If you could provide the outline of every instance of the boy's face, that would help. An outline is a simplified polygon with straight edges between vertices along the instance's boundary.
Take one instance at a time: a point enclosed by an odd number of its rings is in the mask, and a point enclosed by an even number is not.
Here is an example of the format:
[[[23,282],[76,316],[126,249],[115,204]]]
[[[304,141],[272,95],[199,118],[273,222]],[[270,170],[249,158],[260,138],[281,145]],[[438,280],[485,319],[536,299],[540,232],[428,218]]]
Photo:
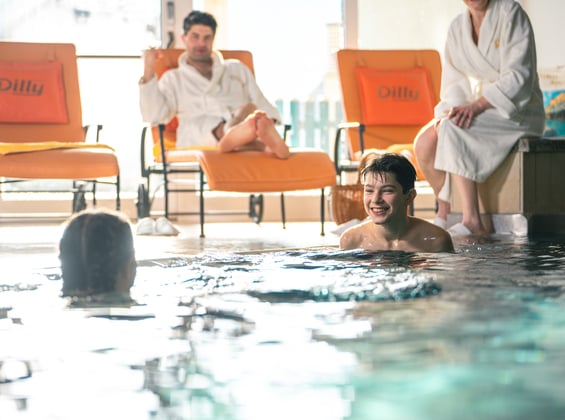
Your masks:
[[[209,61],[211,56],[214,39],[214,34],[211,27],[199,24],[194,24],[186,34],[181,37],[184,43],[190,59],[194,61]]]
[[[396,180],[396,175],[392,173],[385,173],[381,174],[373,173],[368,173],[365,178],[364,185],[364,206],[367,213],[375,224],[383,224],[390,220],[396,219],[400,217],[406,217],[408,207],[415,197],[415,191],[413,188],[404,194],[401,184]]]

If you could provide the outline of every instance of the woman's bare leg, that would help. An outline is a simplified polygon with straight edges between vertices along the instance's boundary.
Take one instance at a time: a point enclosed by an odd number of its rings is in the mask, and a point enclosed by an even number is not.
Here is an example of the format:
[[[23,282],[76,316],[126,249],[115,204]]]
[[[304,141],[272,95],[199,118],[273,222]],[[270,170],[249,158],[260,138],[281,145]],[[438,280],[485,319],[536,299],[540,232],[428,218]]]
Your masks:
[[[440,192],[446,180],[446,172],[435,169],[434,165],[438,140],[437,127],[437,121],[433,120],[419,131],[415,139],[414,144],[414,152],[421,171],[433,190],[438,203],[438,208],[437,217],[446,219],[450,212],[450,203],[438,198]]]
[[[479,203],[477,186],[476,182],[458,175],[453,174],[453,179],[460,196],[462,208],[462,223],[474,234],[482,235],[490,233],[485,228],[482,222],[480,215]]]
[[[256,114],[257,136],[265,145],[267,150],[269,150],[279,158],[286,159],[291,155],[288,147],[277,131],[273,121],[264,112],[258,111]]]

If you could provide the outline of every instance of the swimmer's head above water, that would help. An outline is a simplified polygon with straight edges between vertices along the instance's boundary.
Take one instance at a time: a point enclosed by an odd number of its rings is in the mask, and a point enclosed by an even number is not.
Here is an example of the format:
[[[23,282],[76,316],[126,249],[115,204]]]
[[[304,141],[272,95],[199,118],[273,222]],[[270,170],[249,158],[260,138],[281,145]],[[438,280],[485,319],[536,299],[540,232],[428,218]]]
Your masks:
[[[63,282],[62,291],[62,297],[78,297],[114,293],[129,296],[129,291],[134,282],[136,271],[136,264],[133,237],[129,221],[125,215],[121,213],[107,210],[97,211],[86,210],[71,217],[67,223],[59,245],[61,266]]]

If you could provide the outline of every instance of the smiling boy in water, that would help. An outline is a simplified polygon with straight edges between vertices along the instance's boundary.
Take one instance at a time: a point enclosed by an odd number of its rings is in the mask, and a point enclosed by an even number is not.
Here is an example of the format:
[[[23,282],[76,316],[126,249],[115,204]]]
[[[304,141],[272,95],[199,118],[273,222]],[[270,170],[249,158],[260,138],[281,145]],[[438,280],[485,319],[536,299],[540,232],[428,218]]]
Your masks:
[[[403,156],[389,153],[370,161],[362,170],[361,177],[364,188],[364,208],[371,219],[350,228],[343,232],[340,238],[340,249],[363,249],[369,251],[378,251],[393,250],[411,252],[450,252],[454,251],[452,240],[447,231],[425,220],[408,215],[408,208],[413,202],[417,193],[414,187],[416,172],[412,164]]]

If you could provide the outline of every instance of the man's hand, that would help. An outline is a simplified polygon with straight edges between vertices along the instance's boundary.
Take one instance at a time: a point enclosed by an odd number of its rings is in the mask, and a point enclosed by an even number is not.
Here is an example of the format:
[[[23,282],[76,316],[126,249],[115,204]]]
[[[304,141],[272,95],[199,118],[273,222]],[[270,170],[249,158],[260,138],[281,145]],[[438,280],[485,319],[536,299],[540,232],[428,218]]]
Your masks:
[[[155,64],[159,55],[158,51],[154,48],[150,48],[143,52],[144,66],[144,73],[142,79],[142,83],[146,83],[153,78],[155,74],[154,70]]]
[[[219,141],[224,135],[225,133],[225,125],[226,125],[225,121],[221,121],[212,131],[212,133],[216,139],[217,140]]]

